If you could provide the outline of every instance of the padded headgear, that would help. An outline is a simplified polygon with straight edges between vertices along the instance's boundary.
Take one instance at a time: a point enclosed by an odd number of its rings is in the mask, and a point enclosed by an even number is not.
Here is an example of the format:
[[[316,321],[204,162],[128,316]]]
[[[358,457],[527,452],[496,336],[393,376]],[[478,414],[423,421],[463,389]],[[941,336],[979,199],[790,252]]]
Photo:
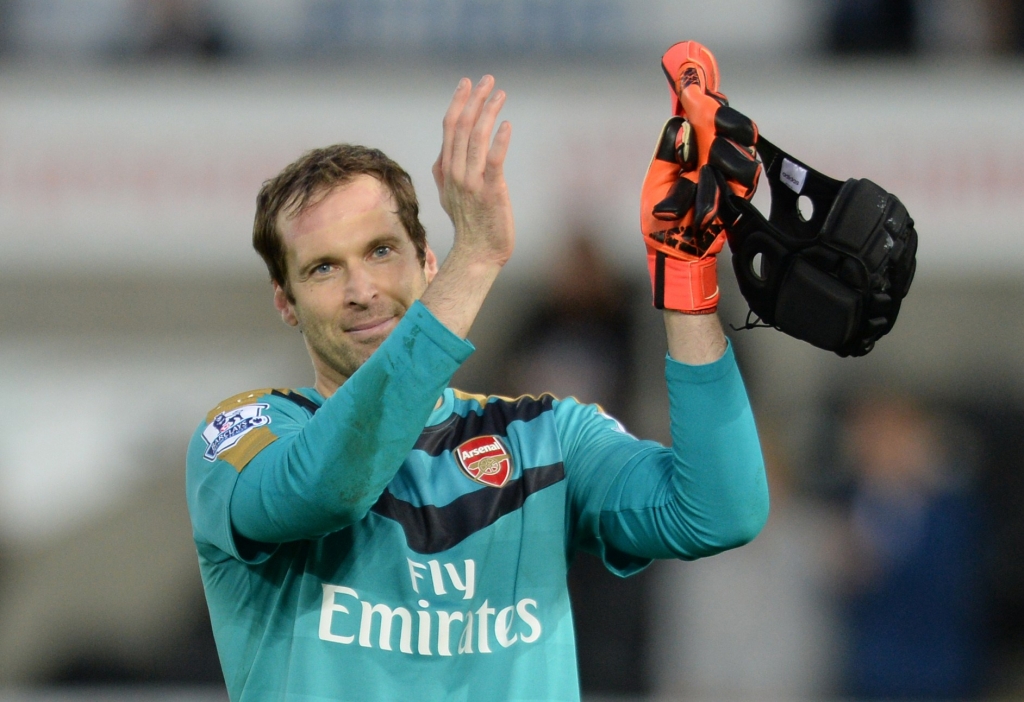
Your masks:
[[[869,352],[880,337],[891,331],[916,269],[917,234],[912,219],[898,198],[867,179],[836,180],[819,173],[759,136],[757,146],[771,191],[771,211],[768,220],[751,204],[742,198],[728,197],[726,229],[740,291],[761,322],[841,356],[860,356]],[[805,219],[797,202],[803,195],[809,199],[814,211]]]

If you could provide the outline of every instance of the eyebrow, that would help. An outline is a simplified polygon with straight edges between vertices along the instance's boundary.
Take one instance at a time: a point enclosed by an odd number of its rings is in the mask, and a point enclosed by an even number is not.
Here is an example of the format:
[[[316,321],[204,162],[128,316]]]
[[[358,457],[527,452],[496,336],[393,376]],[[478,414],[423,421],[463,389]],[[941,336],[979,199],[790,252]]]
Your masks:
[[[404,243],[401,237],[391,233],[380,235],[371,240],[368,244],[367,251],[370,251],[380,246],[385,245],[392,246],[392,248],[399,248]]]

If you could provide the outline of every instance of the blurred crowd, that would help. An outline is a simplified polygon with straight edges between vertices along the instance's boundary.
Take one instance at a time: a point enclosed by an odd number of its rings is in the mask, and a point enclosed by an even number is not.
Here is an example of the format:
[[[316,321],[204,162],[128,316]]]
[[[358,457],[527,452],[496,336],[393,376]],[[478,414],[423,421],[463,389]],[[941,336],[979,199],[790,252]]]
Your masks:
[[[633,4],[626,0],[509,0],[501,4],[468,0],[409,0],[397,3],[379,3],[372,0],[286,0],[254,6],[242,0],[0,0],[0,50],[32,57],[91,55],[101,59],[166,58],[297,58],[369,51],[378,55],[413,52],[446,55],[500,51],[507,54],[596,52],[640,46],[652,28],[642,20],[645,13],[656,19],[665,12],[666,2]],[[939,53],[1012,54],[1024,51],[1024,4],[1018,0],[790,0],[795,15],[805,17],[803,48],[841,55]],[[676,4],[685,13],[689,6]]]

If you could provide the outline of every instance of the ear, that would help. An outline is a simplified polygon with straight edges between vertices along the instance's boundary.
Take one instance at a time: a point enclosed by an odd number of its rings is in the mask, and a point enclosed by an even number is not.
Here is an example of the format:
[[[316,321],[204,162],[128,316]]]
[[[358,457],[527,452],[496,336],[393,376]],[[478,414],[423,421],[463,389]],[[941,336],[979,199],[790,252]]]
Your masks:
[[[279,312],[284,322],[290,326],[298,326],[298,320],[294,310],[294,306],[283,289],[278,282],[273,281],[274,297],[274,306]]]
[[[438,259],[428,244],[425,251],[424,272],[428,286],[438,272]]]

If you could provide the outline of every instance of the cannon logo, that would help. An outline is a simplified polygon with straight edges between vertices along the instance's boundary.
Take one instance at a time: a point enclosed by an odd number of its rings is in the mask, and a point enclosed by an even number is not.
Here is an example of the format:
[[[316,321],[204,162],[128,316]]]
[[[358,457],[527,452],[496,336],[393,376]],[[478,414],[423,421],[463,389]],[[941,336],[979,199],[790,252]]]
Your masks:
[[[505,485],[511,477],[513,470],[512,458],[499,438],[493,435],[488,435],[469,440],[458,446],[454,452],[458,463],[467,476],[479,483],[492,487],[499,488]]]

